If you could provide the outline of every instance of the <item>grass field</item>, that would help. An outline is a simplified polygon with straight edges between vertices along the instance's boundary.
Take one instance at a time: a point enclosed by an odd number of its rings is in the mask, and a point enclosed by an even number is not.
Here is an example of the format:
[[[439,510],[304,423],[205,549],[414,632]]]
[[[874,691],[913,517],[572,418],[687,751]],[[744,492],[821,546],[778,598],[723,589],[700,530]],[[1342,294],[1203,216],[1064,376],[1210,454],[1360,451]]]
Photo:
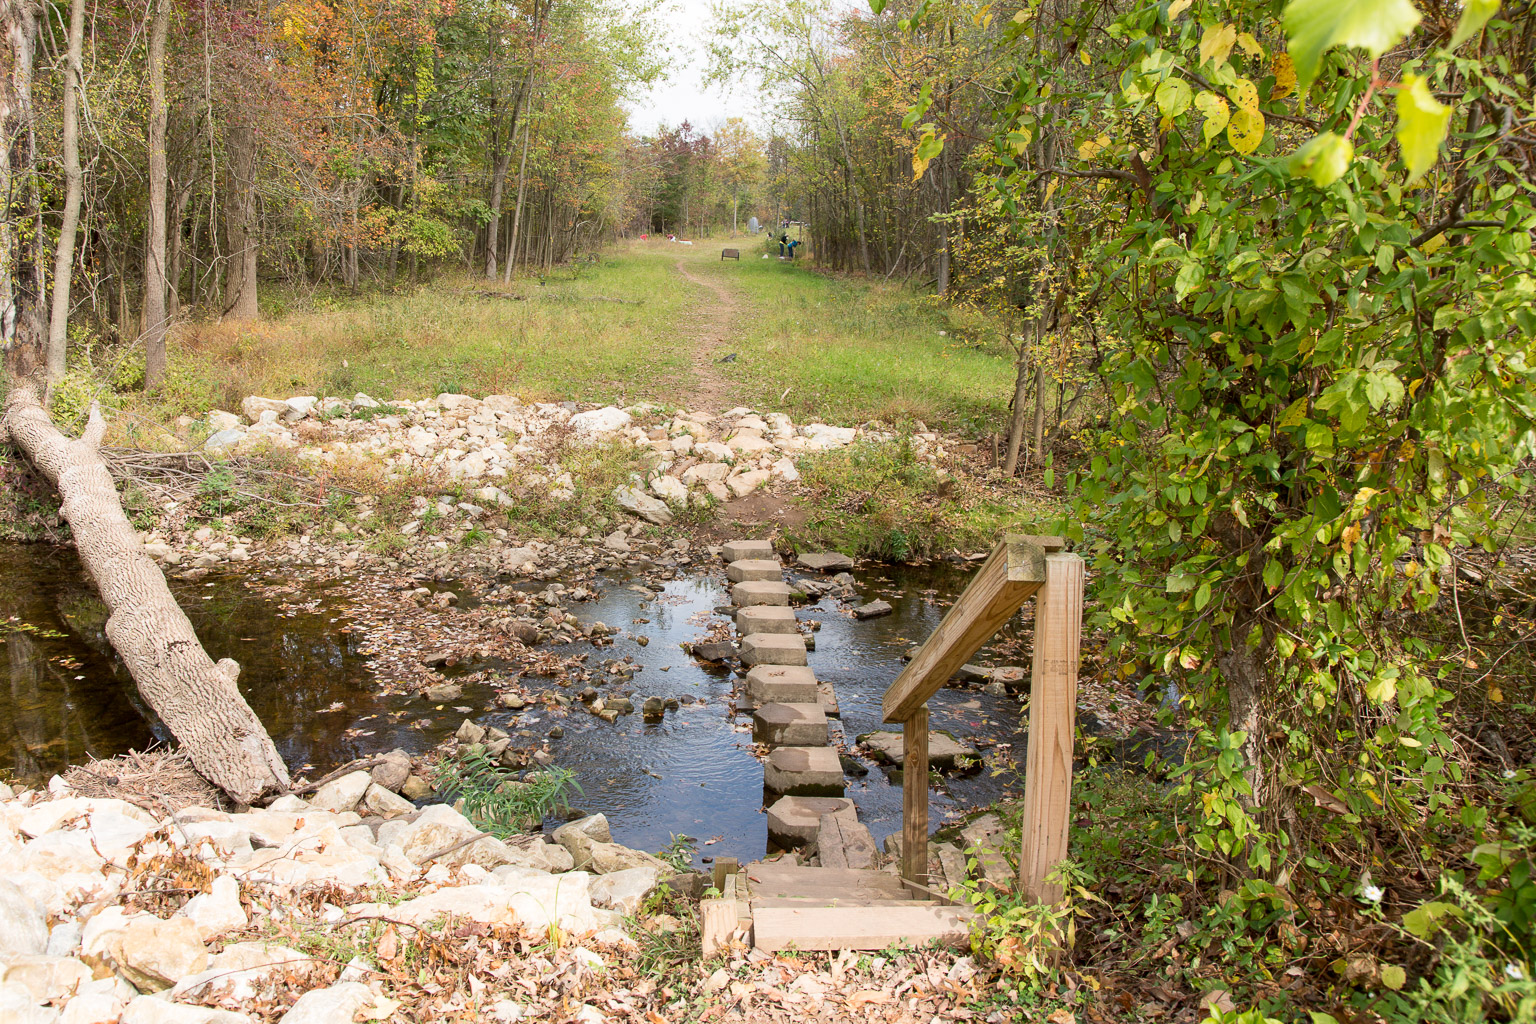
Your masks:
[[[257,323],[187,322],[172,334],[172,378],[159,395],[121,394],[117,401],[159,419],[236,407],[245,395],[370,395],[379,400],[423,397],[443,392],[511,393],[528,398],[626,404],[648,400],[689,407],[699,398],[698,346],[706,339],[737,358],[713,367],[725,390],[718,400],[848,424],[874,419],[966,433],[995,429],[1005,416],[1014,371],[996,333],[897,285],[849,281],[769,258],[743,238],[741,262],[719,261],[720,240],[684,247],[662,241],[623,243],[579,274],[562,268],[545,280],[521,279],[506,287],[456,275],[396,291],[302,297],[271,287],[263,303],[265,318]],[[676,267],[681,260],[694,276],[718,283],[731,298],[725,306],[713,289],[689,282]]]

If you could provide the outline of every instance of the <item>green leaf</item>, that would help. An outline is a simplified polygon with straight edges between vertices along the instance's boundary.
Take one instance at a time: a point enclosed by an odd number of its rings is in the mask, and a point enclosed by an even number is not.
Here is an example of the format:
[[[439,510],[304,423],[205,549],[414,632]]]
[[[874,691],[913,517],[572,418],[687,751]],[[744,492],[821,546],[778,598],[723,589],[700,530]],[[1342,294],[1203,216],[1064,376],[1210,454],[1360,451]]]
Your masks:
[[[1166,117],[1173,118],[1188,110],[1193,100],[1193,91],[1189,85],[1181,79],[1170,78],[1163,81],[1156,89],[1155,100],[1161,113]]]
[[[1203,582],[1196,592],[1194,600],[1194,607],[1197,612],[1202,610],[1209,603],[1211,596],[1211,587],[1209,582]]]
[[[1308,449],[1325,452],[1333,450],[1334,440],[1332,430],[1325,424],[1310,422],[1306,426],[1305,444]]]
[[[1381,972],[1382,983],[1389,989],[1396,991],[1401,989],[1406,982],[1406,972],[1402,967],[1394,964],[1383,965]]]
[[[1420,179],[1438,159],[1440,143],[1446,138],[1452,109],[1439,103],[1429,91],[1427,78],[1409,73],[1403,76],[1402,85],[1397,91],[1398,128],[1396,134],[1409,172],[1408,183],[1412,184]]]
[[[888,0],[869,0],[869,5],[872,13],[878,16],[883,12],[887,5]]]
[[[1379,57],[1407,36],[1422,18],[1409,0],[1292,0],[1284,11],[1284,28],[1289,41],[1289,50],[1301,88],[1304,92],[1316,77],[1323,53],[1337,45],[1361,48],[1373,58]]]
[[[1441,922],[1447,917],[1459,919],[1465,916],[1461,908],[1453,904],[1435,901],[1426,903],[1404,915],[1403,922],[1404,926],[1411,934],[1420,939],[1428,939],[1443,927]]]
[[[1199,286],[1205,277],[1203,266],[1199,262],[1190,261],[1182,264],[1175,281],[1176,300],[1181,301]]]
[[[1293,176],[1306,177],[1320,187],[1325,187],[1336,181],[1344,174],[1352,160],[1354,151],[1352,142],[1332,132],[1324,132],[1311,139],[1292,154],[1288,161],[1288,170]]]
[[[1454,34],[1445,49],[1454,50],[1464,42],[1479,32],[1500,8],[1500,0],[1464,0],[1463,9]]]

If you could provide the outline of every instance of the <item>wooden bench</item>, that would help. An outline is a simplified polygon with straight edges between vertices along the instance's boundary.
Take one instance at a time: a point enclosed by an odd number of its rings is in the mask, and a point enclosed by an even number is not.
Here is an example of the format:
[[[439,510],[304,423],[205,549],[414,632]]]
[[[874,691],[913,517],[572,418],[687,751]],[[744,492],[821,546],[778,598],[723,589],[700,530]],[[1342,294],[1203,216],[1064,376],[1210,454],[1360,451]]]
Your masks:
[[[730,259],[740,260],[740,253],[738,249],[730,248],[724,248],[722,252],[721,260]]]

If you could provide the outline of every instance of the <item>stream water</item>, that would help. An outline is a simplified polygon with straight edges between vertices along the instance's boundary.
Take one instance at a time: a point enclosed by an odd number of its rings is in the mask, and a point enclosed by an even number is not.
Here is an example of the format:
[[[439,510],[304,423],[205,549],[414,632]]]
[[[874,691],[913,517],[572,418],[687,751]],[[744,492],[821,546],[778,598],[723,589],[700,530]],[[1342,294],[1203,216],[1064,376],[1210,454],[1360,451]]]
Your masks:
[[[311,587],[301,597],[309,610],[285,610],[261,597],[240,574],[172,581],[172,589],[213,657],[233,656],[242,666],[240,686],[294,771],[317,775],[355,756],[400,747],[416,754],[442,742],[467,715],[454,707],[471,707],[477,720],[541,739],[557,723],[565,734],[550,744],[559,764],[574,771],[582,791],[571,802],[586,811],[607,813],[617,842],[649,850],[663,849],[678,833],[700,840],[698,856],[761,857],[766,846],[761,764],[751,753],[750,717],[731,715],[731,674],[699,664],[679,644],[698,638],[717,606],[729,602],[722,580],[705,574],[669,581],[659,595],[619,577],[599,577],[600,598],[570,608],[583,622],[599,620],[623,630],[602,658],[631,656],[642,668],[631,685],[636,696],[693,697],[655,724],[634,713],[609,724],[575,709],[568,714],[535,704],[522,711],[495,710],[491,688],[470,686],[452,708],[377,693],[344,611],[345,586]],[[32,783],[77,762],[111,756],[170,738],[141,699],[104,638],[105,611],[71,551],[37,545],[0,545],[0,748],[0,769]],[[858,623],[829,602],[800,609],[801,616],[822,622],[809,662],[819,678],[832,682],[843,710],[839,729],[849,739],[880,727],[880,697],[902,667],[901,654],[930,633],[967,580],[965,567],[879,567],[856,574],[864,598],[883,597],[895,607],[892,615]],[[1024,763],[1017,699],[946,688],[930,702],[933,727],[977,740]],[[865,760],[868,775],[848,778],[848,793],[878,841],[900,827],[900,778]],[[1011,765],[996,775],[990,770],[950,778],[934,795],[934,820],[941,821],[946,810],[988,802],[1022,781]],[[552,681],[525,677],[524,685],[556,687]],[[998,639],[1015,639],[1016,621]]]

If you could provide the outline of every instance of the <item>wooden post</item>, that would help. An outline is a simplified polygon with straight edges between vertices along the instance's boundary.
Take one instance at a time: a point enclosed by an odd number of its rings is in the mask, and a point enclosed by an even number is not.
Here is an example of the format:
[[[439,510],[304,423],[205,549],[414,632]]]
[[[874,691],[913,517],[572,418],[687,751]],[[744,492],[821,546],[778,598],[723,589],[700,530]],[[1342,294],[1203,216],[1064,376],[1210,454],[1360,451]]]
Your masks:
[[[902,876],[905,880],[926,886],[928,881],[929,777],[929,712],[925,705],[904,721]]]
[[[1076,698],[1084,581],[1084,562],[1077,554],[1057,553],[1046,557],[1046,581],[1036,596],[1035,637],[1032,671],[1020,879],[1022,891],[1044,905],[1059,902],[1063,894],[1061,885],[1046,880],[1068,852]]]

